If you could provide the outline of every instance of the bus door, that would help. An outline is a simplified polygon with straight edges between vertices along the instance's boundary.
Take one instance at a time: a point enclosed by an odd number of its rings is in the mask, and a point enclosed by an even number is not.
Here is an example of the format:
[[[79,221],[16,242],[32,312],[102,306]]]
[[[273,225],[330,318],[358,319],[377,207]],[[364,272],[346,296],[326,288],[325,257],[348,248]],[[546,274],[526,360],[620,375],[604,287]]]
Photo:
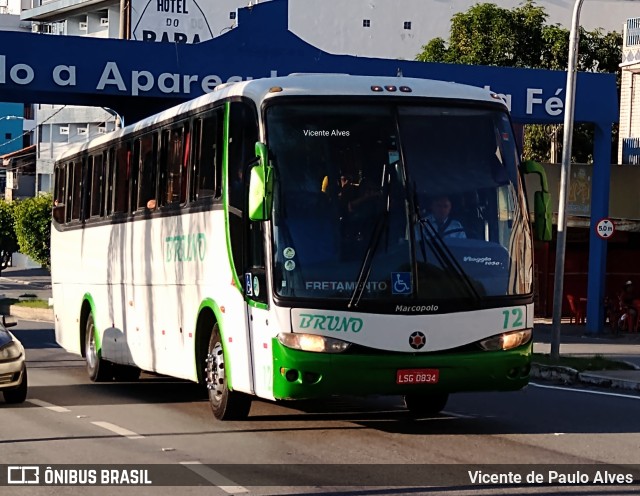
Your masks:
[[[275,317],[270,314],[268,307],[266,271],[265,266],[263,222],[248,222],[246,231],[247,262],[244,277],[244,287],[245,297],[248,304],[249,323],[255,395],[265,398],[273,398],[273,375],[272,370],[273,364],[271,339],[277,326]]]

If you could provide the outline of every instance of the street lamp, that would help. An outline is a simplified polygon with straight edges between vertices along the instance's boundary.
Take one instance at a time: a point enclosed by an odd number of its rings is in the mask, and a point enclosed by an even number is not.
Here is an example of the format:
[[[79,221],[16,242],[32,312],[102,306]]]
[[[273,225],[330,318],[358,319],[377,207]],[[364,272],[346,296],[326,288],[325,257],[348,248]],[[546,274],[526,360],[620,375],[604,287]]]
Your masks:
[[[125,127],[124,120],[124,118],[116,111],[108,107],[103,107],[101,108],[110,114],[115,118],[115,127],[117,128],[121,128]]]
[[[574,113],[576,78],[579,41],[579,18],[583,0],[576,0],[573,12],[569,43],[569,51],[566,90],[563,139],[562,163],[559,190],[559,201],[557,225],[557,238],[552,327],[552,336],[550,353],[552,360],[558,360],[560,344],[564,271],[564,264],[566,248],[566,202],[569,190],[569,184],[571,164],[572,139],[574,119]]]
[[[9,116],[4,116],[0,117],[0,121],[5,120],[24,120],[25,118],[21,116],[11,115],[7,115]]]

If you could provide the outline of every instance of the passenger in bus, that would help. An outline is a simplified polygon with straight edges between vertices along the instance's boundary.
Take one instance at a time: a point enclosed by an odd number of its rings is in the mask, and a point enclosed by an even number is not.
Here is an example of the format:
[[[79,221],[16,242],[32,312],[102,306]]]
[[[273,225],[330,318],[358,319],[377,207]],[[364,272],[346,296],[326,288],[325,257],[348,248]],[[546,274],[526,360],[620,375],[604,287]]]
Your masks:
[[[146,206],[147,209],[152,210],[156,208],[156,183],[155,164],[153,158],[153,151],[148,151],[145,155],[142,165],[142,173],[140,189],[140,206]]]
[[[442,238],[467,238],[466,233],[461,223],[450,216],[452,207],[452,204],[448,196],[442,195],[434,198],[431,202],[431,212],[425,219],[436,231]]]
[[[340,218],[344,218],[347,214],[349,210],[349,204],[357,197],[358,190],[353,183],[353,178],[347,172],[340,175],[340,182],[338,196]]]

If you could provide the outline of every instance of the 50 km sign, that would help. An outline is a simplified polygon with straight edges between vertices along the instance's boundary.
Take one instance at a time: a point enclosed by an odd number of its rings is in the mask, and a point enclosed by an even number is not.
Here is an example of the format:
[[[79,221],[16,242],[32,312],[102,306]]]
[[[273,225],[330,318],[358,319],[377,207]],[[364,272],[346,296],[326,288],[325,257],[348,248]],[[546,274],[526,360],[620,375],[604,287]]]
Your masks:
[[[606,218],[601,220],[595,225],[596,233],[600,238],[604,239],[608,239],[612,237],[615,232],[615,226],[612,220]]]

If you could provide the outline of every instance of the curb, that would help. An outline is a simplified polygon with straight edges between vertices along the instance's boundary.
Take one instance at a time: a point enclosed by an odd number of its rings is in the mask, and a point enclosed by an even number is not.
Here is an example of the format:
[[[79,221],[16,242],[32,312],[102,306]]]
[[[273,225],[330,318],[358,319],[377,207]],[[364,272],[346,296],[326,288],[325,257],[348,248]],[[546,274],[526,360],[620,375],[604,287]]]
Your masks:
[[[54,313],[53,308],[33,308],[16,305],[0,305],[0,313],[6,315],[17,317],[27,320],[44,321],[54,323]]]
[[[608,377],[600,375],[596,372],[580,373],[580,379],[583,384],[595,385],[603,387],[636,391],[640,391],[640,383],[634,380]]]
[[[640,382],[636,380],[618,378],[602,375],[597,371],[580,372],[569,367],[544,365],[532,363],[530,377],[549,381],[561,383],[565,385],[587,385],[608,388],[620,389],[636,391],[640,391]]]
[[[0,276],[0,282],[6,282],[28,286],[40,289],[51,289],[52,287],[50,284],[39,282],[30,281],[22,279],[15,279],[8,277]]]
[[[540,379],[547,380],[555,382],[559,382],[566,385],[573,385],[578,381],[579,377],[578,371],[569,367],[543,365],[535,363],[531,363],[530,377]]]

